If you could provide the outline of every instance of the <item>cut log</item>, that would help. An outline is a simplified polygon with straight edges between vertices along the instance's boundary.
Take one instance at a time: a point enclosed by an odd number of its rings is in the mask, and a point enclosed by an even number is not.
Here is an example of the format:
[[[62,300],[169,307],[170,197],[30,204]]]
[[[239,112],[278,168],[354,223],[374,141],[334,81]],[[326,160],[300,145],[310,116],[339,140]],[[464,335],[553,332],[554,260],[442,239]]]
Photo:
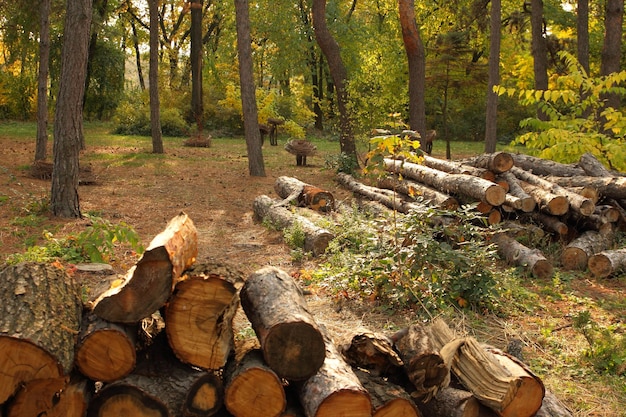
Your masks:
[[[84,316],[76,349],[75,363],[82,374],[95,381],[111,382],[126,376],[135,368],[136,360],[137,327],[133,325],[121,325],[105,321],[94,315],[89,313]]]
[[[539,205],[539,209],[551,215],[558,216],[562,215],[568,212],[569,208],[569,201],[564,195],[557,195],[543,188],[524,182],[519,182],[523,190],[534,198],[535,202]]]
[[[275,267],[264,267],[249,276],[240,292],[241,304],[260,342],[265,361],[279,376],[291,380],[302,380],[314,375],[324,362],[325,354],[325,344],[319,328],[309,310],[301,290],[287,273]]]
[[[405,179],[401,181],[396,177],[389,176],[378,180],[378,187],[399,192],[409,197],[416,198],[421,198],[428,204],[443,209],[453,211],[459,209],[459,202],[454,198],[433,188],[417,182]]]
[[[550,176],[545,178],[563,187],[590,187],[595,188],[599,192],[601,196],[620,200],[622,199],[626,199],[626,177],[594,177],[586,176],[564,177]]]
[[[35,379],[61,378],[68,375],[73,366],[75,341],[79,331],[82,312],[82,305],[79,288],[72,278],[62,269],[52,265],[35,263],[22,263],[17,265],[6,266],[0,272],[0,404],[4,403],[23,384]]]
[[[480,345],[473,337],[455,338],[453,333],[443,320],[437,319],[431,326],[433,335],[438,336],[431,339],[438,346],[444,344],[440,349],[442,357],[446,358],[446,362],[450,361],[451,369],[463,386],[469,390],[480,402],[503,417],[531,417],[540,409],[545,391],[542,381],[537,377],[521,362],[497,349]]]
[[[550,391],[547,389],[540,409],[534,417],[572,417],[573,415],[571,411]]]
[[[463,160],[464,163],[470,165],[480,168],[486,169],[496,174],[499,174],[510,170],[514,163],[512,155],[505,152],[496,152],[494,153],[485,153]]]
[[[583,169],[576,164],[563,164],[550,160],[524,154],[511,154],[515,166],[532,173],[536,175],[547,176],[571,177],[574,176],[586,175]]]
[[[583,216],[588,216],[593,213],[595,209],[595,205],[592,200],[586,198],[579,194],[570,191],[566,188],[542,178],[527,171],[521,169],[517,167],[513,167],[511,171],[517,178],[533,185],[537,186],[554,194],[567,197],[570,207]]]
[[[440,355],[438,347],[434,345],[431,339],[432,336],[429,328],[418,324],[414,324],[395,334],[392,338],[403,362],[405,371],[414,388],[411,396],[424,402],[429,401],[440,390],[448,386],[450,379],[450,370],[444,361],[444,358]]]
[[[540,278],[550,278],[553,274],[553,266],[539,250],[529,248],[504,233],[499,233],[493,236],[493,242],[497,245],[499,254],[509,263],[526,268],[533,276]]]
[[[198,252],[197,241],[197,231],[192,221],[184,212],[170,220],[165,230],[154,238],[137,264],[131,268],[121,282],[99,296],[94,302],[92,309],[96,315],[108,321],[131,324],[138,322],[163,306],[170,296],[175,285],[182,272],[194,263]]]
[[[536,222],[543,225],[547,230],[557,234],[561,237],[565,237],[568,233],[569,229],[568,225],[564,223],[557,217],[541,213],[536,212],[530,214],[530,217]]]
[[[326,212],[334,211],[335,200],[332,193],[315,186],[303,182],[293,177],[281,176],[275,180],[274,189],[279,196],[284,199],[281,205],[288,205],[292,200],[296,202],[299,207],[306,207],[317,211]]]
[[[286,408],[286,396],[280,379],[274,371],[264,362],[262,352],[256,348],[247,352],[240,360],[234,361],[225,369],[225,388],[224,403],[229,412],[236,417],[280,417]]]
[[[347,189],[354,193],[380,203],[393,210],[403,213],[407,213],[412,210],[425,211],[427,207],[415,201],[407,201],[399,194],[391,190],[383,189],[366,185],[358,181],[348,174],[344,173],[338,173],[337,178],[338,182]]]
[[[589,187],[568,187],[567,189],[572,192],[579,194],[586,198],[590,199],[595,204],[597,204],[600,198],[598,191],[596,189]]]
[[[509,189],[505,201],[515,208],[524,212],[531,212],[535,210],[536,200],[523,189],[517,177],[509,172],[505,172],[499,175],[508,185]],[[520,203],[515,202],[516,198]],[[516,206],[519,205],[519,208]]]
[[[517,238],[525,239],[528,241],[538,241],[542,239],[545,235],[544,229],[529,222],[522,223],[518,221],[507,221],[502,223],[501,229],[514,238],[519,239]]]
[[[431,417],[484,417],[481,413],[481,405],[477,399],[470,392],[452,387],[448,387],[441,390],[429,402],[417,402],[418,407],[424,416]]]
[[[578,175],[586,175],[596,177],[614,177],[613,173],[606,168],[593,154],[588,152],[581,155],[579,160],[578,165],[585,172]],[[558,175],[554,173],[550,175]]]
[[[66,378],[37,379],[29,382],[19,391],[8,407],[7,417],[41,416],[56,417],[83,417],[87,410],[88,403],[91,397],[91,389],[93,384],[83,377],[75,376],[70,383],[66,385]]]
[[[342,344],[339,349],[346,361],[354,368],[364,369],[373,376],[388,376],[391,374],[395,374],[402,368],[403,364],[402,360],[394,348],[393,341],[387,336],[366,331],[352,335],[349,342]]]
[[[384,161],[388,170],[395,173],[405,176],[434,187],[443,192],[458,194],[488,203],[494,206],[499,206],[504,202],[506,192],[502,187],[492,182],[474,176],[459,174],[450,174],[420,165],[403,161],[390,159],[385,159]]]
[[[355,369],[354,372],[363,386],[369,394],[371,399],[373,412],[373,417],[420,417],[421,415],[410,395],[401,387],[390,382],[383,378],[374,376],[369,373],[359,369]]]
[[[622,248],[620,249],[603,251],[590,257],[588,261],[588,267],[592,274],[597,277],[608,277],[622,271],[626,268],[626,248]]]
[[[423,165],[441,171],[453,174],[460,174],[471,175],[491,181],[495,181],[495,174],[489,170],[458,162],[436,158],[428,155],[423,155]]]
[[[334,417],[338,416],[367,417],[372,416],[372,405],[369,393],[364,388],[350,366],[345,362],[324,329],[321,329],[325,345],[325,358],[322,365],[315,374],[302,383],[299,392],[300,401],[307,417]]]
[[[325,229],[317,226],[308,219],[302,216],[293,213],[284,207],[280,206],[279,202],[265,195],[262,195],[255,198],[253,205],[253,209],[257,219],[267,221],[279,229],[284,230],[297,224],[301,227],[305,235],[304,250],[311,253],[316,256],[324,253],[329,243],[335,237],[332,233]]]
[[[226,265],[214,263],[202,263],[186,271],[174,291],[165,309],[166,331],[169,343],[176,356],[183,362],[207,370],[218,370],[225,366],[234,346],[234,338],[232,322],[239,305],[238,291],[243,284],[243,274],[235,269]]]
[[[596,231],[589,230],[585,232],[575,239],[570,242],[563,250],[561,256],[561,261],[563,268],[571,270],[584,270],[587,266],[588,258],[592,256],[596,253],[600,252],[608,248],[610,243],[606,236]]]

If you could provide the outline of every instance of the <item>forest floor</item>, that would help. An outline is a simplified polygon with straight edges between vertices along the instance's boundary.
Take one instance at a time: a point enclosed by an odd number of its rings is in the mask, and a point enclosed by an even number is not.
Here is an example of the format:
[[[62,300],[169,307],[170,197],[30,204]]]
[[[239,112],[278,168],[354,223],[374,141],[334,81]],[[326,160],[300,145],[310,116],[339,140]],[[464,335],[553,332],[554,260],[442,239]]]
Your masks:
[[[280,232],[268,229],[253,219],[252,202],[258,195],[265,194],[277,198],[273,188],[277,176],[287,175],[332,191],[339,201],[349,201],[351,196],[334,182],[334,170],[325,169],[323,157],[310,157],[306,167],[296,166],[295,159],[281,147],[264,146],[267,177],[249,177],[245,146],[241,139],[231,139],[237,146],[201,148],[182,147],[180,142],[166,142],[166,155],[152,155],[148,142],[133,147],[120,142],[117,146],[90,145],[87,137],[88,147],[81,157],[81,163],[91,165],[97,178],[96,184],[79,187],[81,211],[108,219],[111,223],[124,222],[132,226],[141,238],[144,247],[162,230],[170,219],[183,211],[189,215],[198,229],[199,247],[198,262],[215,261],[234,265],[246,275],[266,265],[276,266],[295,276],[305,269],[314,269],[317,261],[311,258],[296,263]],[[577,283],[566,282],[568,296],[557,296],[552,283],[527,282],[528,290],[536,292],[538,309],[526,317],[476,317],[471,314],[462,317],[456,327],[471,327],[479,340],[504,348],[510,338],[519,338],[525,343],[525,353],[548,388],[566,403],[577,417],[626,415],[626,381],[606,380],[596,375],[587,367],[579,366],[571,358],[574,352],[585,349],[584,338],[571,327],[571,314],[589,306],[592,300],[624,305],[624,278],[611,281],[581,277]],[[13,253],[24,252],[26,244],[42,244],[41,232],[48,229],[56,237],[75,233],[88,226],[88,220],[61,220],[48,217],[40,219],[28,215],[49,196],[51,181],[31,178],[28,169],[34,154],[34,140],[14,140],[0,132],[0,260]],[[309,304],[314,314],[333,329],[362,326],[381,331],[397,329],[414,319],[410,311],[389,315],[364,302],[342,300],[317,288],[310,288]],[[109,261],[118,273],[124,272],[138,259],[132,251],[124,250]],[[240,323],[239,336],[251,335],[251,331]],[[616,319],[626,321],[626,313],[622,312]]]

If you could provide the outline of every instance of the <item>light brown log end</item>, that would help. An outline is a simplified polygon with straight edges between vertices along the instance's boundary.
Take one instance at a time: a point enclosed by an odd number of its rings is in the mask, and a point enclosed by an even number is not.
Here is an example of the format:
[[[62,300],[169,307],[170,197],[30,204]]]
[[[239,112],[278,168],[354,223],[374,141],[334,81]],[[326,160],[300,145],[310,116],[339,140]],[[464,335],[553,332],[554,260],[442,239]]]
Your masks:
[[[379,408],[374,412],[373,417],[420,417],[421,415],[412,402],[404,398],[397,398],[388,402],[383,406]]]
[[[603,253],[599,253],[589,257],[588,262],[588,267],[590,271],[595,277],[599,277],[604,278],[610,276],[613,272],[613,268],[611,260]]]
[[[553,266],[549,260],[545,259],[539,259],[534,264],[531,269],[531,273],[536,277],[542,279],[548,278],[552,277],[553,273]]]
[[[561,257],[561,263],[563,267],[568,270],[584,270],[587,265],[588,258],[586,253],[582,249],[574,247],[566,247],[563,251]]]
[[[567,213],[569,209],[569,203],[568,199],[564,196],[556,196],[549,201],[546,206],[547,211],[552,215],[557,216],[563,215]]]
[[[286,403],[286,398],[284,390],[280,381],[275,373],[259,368],[252,368],[234,378],[228,385],[225,391],[225,395],[224,402],[229,412],[238,417],[257,417],[261,416],[274,417],[280,416],[285,409]]]
[[[532,197],[528,197],[526,198],[522,198],[520,199],[521,203],[521,210],[526,213],[529,213],[534,211],[536,207],[536,203],[534,199]]]
[[[485,201],[493,206],[499,206],[503,204],[505,200],[506,193],[505,189],[500,186],[496,184],[492,184],[494,185],[488,187],[485,191]]]
[[[135,347],[130,339],[123,333],[114,329],[107,329],[95,332],[92,334],[79,345],[76,354],[76,364],[82,374],[95,381],[111,382],[121,378],[127,375],[134,369],[136,361],[136,354]]]
[[[594,213],[595,209],[595,205],[592,200],[586,198],[581,201],[581,202],[579,206],[579,210],[582,215],[585,216],[589,216]]]
[[[513,167],[514,163],[513,157],[509,153],[503,152],[496,152],[492,157],[491,169],[496,173],[502,173],[508,171]]]
[[[359,391],[352,391],[345,390],[335,392],[325,398],[318,408],[315,417],[334,417],[339,416],[362,417],[369,417],[372,415],[371,406],[371,402],[367,393]]]

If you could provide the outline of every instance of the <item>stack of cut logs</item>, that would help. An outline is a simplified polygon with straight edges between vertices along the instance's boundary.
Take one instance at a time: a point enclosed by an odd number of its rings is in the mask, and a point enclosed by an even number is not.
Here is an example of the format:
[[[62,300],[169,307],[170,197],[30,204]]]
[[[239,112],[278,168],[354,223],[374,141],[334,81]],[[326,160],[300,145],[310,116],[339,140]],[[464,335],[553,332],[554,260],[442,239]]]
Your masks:
[[[223,264],[194,264],[197,253],[197,234],[192,221],[182,212],[153,240],[144,254],[125,276],[108,282],[101,292],[92,287],[93,301],[83,300],[83,292],[67,271],[58,264],[25,263],[4,267],[0,272],[0,411],[1,417],[42,416],[75,417],[86,416],[182,416],[288,417],[385,416],[570,416],[570,412],[544,389],[543,383],[520,361],[492,347],[484,346],[471,337],[456,337],[441,319],[427,325],[417,324],[389,336],[365,331],[354,332],[342,343],[312,316],[300,288],[288,273],[274,267],[263,267],[243,280],[241,273]],[[233,317],[241,305],[257,336],[249,343],[234,343]]]
[[[614,237],[617,230],[625,228],[626,177],[607,170],[591,154],[585,154],[578,164],[563,164],[528,156],[499,153],[485,154],[462,161],[447,161],[425,155],[422,165],[401,160],[384,159],[388,175],[379,179],[376,186],[368,185],[347,174],[339,173],[337,179],[341,185],[368,202],[370,208],[372,203],[403,213],[413,210],[423,211],[429,206],[454,211],[462,204],[475,204],[476,210],[485,215],[487,224],[499,224],[501,232],[494,235],[493,240],[503,258],[539,277],[550,277],[553,273],[553,263],[537,249],[526,246],[519,241],[535,240],[546,234],[564,244],[558,264],[565,269],[576,270],[588,269],[596,277],[608,277],[626,268],[626,248],[615,248]],[[332,237],[328,231],[314,227],[308,217],[285,209],[286,202],[297,201],[298,205],[320,209],[307,203],[322,190],[289,177],[281,177],[276,180],[275,190],[284,201],[277,201],[265,196],[259,196],[255,202],[255,213],[262,218],[269,218],[285,228],[294,222],[303,223],[307,238],[305,249],[315,254],[322,253]],[[322,192],[320,199],[327,210],[334,202],[330,192]]]

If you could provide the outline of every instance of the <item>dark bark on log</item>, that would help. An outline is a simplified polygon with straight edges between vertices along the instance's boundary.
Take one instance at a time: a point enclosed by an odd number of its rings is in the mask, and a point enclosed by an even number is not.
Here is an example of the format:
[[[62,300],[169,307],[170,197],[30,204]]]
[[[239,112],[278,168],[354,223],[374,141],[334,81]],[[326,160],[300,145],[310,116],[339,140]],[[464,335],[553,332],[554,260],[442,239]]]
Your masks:
[[[457,200],[449,195],[417,182],[404,179],[401,181],[396,177],[386,177],[378,180],[378,187],[399,192],[409,197],[416,198],[422,198],[426,204],[435,206],[439,208],[453,211],[459,209],[459,204]]]
[[[276,201],[265,195],[261,195],[256,198],[253,203],[254,212],[257,219],[266,220],[280,229],[286,229],[297,223],[299,224],[305,234],[304,250],[311,253],[316,256],[324,253],[329,243],[335,237],[332,233],[325,229],[317,226],[305,217],[293,213],[284,207],[280,207],[280,202]]]
[[[593,275],[597,277],[607,277],[620,272],[626,269],[626,248],[622,248],[620,249],[603,251],[590,257],[588,261],[588,266]]]
[[[225,388],[224,403],[229,412],[237,417],[280,417],[286,409],[286,396],[280,379],[274,371],[264,362],[262,351],[254,349],[247,352],[240,360],[231,362],[225,372]]]
[[[573,415],[571,411],[550,391],[546,390],[546,392],[540,409],[534,417],[572,417]]]
[[[594,177],[613,177],[614,175],[607,169],[604,166],[597,158],[590,153],[586,153],[580,156],[578,164],[582,169],[584,173],[578,175],[586,175]],[[553,173],[549,175],[558,175]]]
[[[366,185],[357,181],[351,176],[349,174],[339,173],[337,176],[338,182],[343,186],[354,193],[380,203],[393,210],[403,213],[407,213],[412,210],[423,211],[427,210],[427,206],[414,201],[407,201],[399,194],[391,190],[383,189]]]
[[[554,194],[561,195],[566,197],[572,209],[584,216],[592,214],[595,209],[595,204],[589,199],[584,197],[579,194],[571,192],[565,188],[559,185],[546,180],[540,177],[517,167],[513,167],[511,171],[516,177],[528,183],[549,191]]]
[[[491,181],[495,181],[495,175],[493,172],[483,168],[478,168],[474,166],[465,164],[458,162],[436,158],[428,155],[423,155],[423,165],[441,171],[453,174],[459,174],[470,175]]]
[[[137,323],[142,319],[149,316],[165,304],[182,272],[194,263],[198,252],[197,241],[197,231],[192,221],[184,212],[170,220],[164,231],[154,238],[137,264],[128,271],[121,285],[111,288],[100,296],[94,301],[93,310],[94,314],[108,321],[120,323]]]
[[[548,278],[552,276],[553,272],[553,266],[539,250],[528,248],[509,236],[503,233],[494,235],[493,240],[498,247],[498,253],[508,262],[525,268],[533,275],[539,278]]]
[[[94,315],[89,313],[84,316],[76,349],[75,363],[82,374],[95,381],[111,382],[126,376],[134,369],[136,362],[137,327],[133,325],[120,325],[105,321]]]
[[[511,154],[504,152],[496,152],[494,153],[486,153],[478,155],[472,158],[465,159],[462,162],[473,166],[491,171],[496,174],[503,173],[511,169],[514,164],[513,158]]]
[[[166,331],[169,343],[176,356],[183,362],[207,370],[218,370],[225,366],[234,346],[234,338],[232,322],[239,305],[238,291],[243,284],[243,273],[223,264],[204,263],[187,270],[176,287],[165,309]]]
[[[349,415],[353,417],[370,417],[372,413],[372,404],[369,394],[362,385],[350,366],[343,359],[325,329],[321,329],[323,336],[325,348],[325,358],[322,365],[315,374],[302,383],[299,392],[300,401],[305,411],[305,415],[309,417],[334,417],[340,415]]]
[[[366,331],[354,335],[349,342],[340,346],[340,350],[343,356],[350,365],[354,368],[360,368],[366,370],[373,376],[385,376],[394,375],[401,371],[403,364],[402,360],[394,349],[393,341],[386,336]]]
[[[67,385],[66,378],[38,379],[28,382],[17,394],[8,407],[7,417],[41,416],[54,417],[83,417],[86,413],[92,390],[92,383],[83,377],[74,375],[71,382]]]
[[[564,223],[557,217],[541,213],[534,212],[529,215],[534,221],[543,225],[547,230],[557,234],[561,237],[565,237],[568,233],[569,229],[568,225]]]
[[[595,214],[599,216],[607,222],[612,223],[616,223],[621,220],[624,220],[622,216],[621,208],[616,207],[616,203],[612,205],[608,205],[596,206]]]
[[[274,189],[279,196],[284,199],[281,205],[286,205],[294,201],[301,207],[305,207],[322,212],[329,212],[335,210],[335,200],[333,194],[330,192],[306,183],[291,177],[281,176],[276,179]]]
[[[551,176],[568,177],[586,175],[586,174],[582,168],[575,164],[563,164],[554,161],[523,154],[512,154],[515,166],[527,171],[531,172],[536,175],[547,176]]]
[[[314,375],[324,362],[325,354],[324,340],[319,328],[309,310],[301,290],[287,273],[275,267],[265,267],[250,275],[240,292],[241,304],[261,344],[266,363],[281,377],[292,380],[302,380]]]
[[[436,396],[426,403],[421,402],[417,402],[418,407],[424,416],[431,417],[481,417],[481,405],[475,397],[469,392],[464,390],[448,387],[438,392]]]
[[[359,369],[353,371],[370,396],[372,404],[373,413],[373,417],[394,417],[398,416],[407,417],[422,417],[418,409],[414,403],[410,395],[401,387],[392,383],[385,379],[373,375]]]
[[[438,349],[431,340],[433,336],[430,328],[420,325],[415,324],[410,326],[402,332],[398,333],[392,338],[403,362],[405,371],[415,390],[410,395],[427,403],[440,389],[447,387],[450,381],[450,369],[446,365],[443,358],[440,354]]]
[[[499,175],[508,185],[509,190],[507,194],[508,200],[506,197],[504,202],[507,202],[515,208],[524,212],[531,212],[535,210],[536,204],[535,199],[526,192],[522,187],[516,176],[509,172],[505,172]],[[511,204],[511,197],[516,197],[520,202]],[[515,206],[519,203],[519,208]]]
[[[587,266],[588,258],[597,253],[607,249],[610,243],[607,236],[595,231],[586,231],[578,237],[570,242],[563,250],[561,256],[561,261],[563,268],[571,270],[584,270]]]
[[[520,238],[535,241],[541,240],[545,235],[544,229],[540,227],[528,222],[522,223],[518,221],[505,221],[500,227],[510,236],[514,238]]]
[[[477,200],[486,202],[494,206],[499,206],[504,202],[506,193],[504,189],[498,185],[489,181],[479,178],[467,175],[457,174],[450,174],[420,165],[401,161],[399,160],[385,159],[385,163],[389,171],[397,173],[434,187],[443,192],[450,192],[473,198]]]
[[[594,177],[586,176],[564,177],[550,176],[545,178],[563,187],[590,187],[594,188],[604,197],[616,199],[626,199],[626,177]]]
[[[555,194],[543,188],[524,182],[519,182],[525,192],[532,196],[539,207],[539,210],[543,211],[550,215],[559,216],[568,212],[569,208],[569,200],[564,196]]]
[[[48,264],[22,263],[17,265],[7,266],[0,271],[0,404],[4,403],[21,385],[35,379],[59,378],[69,374],[74,362],[74,348],[79,330],[82,312],[82,305],[79,288],[72,278],[68,276],[64,270]]]

